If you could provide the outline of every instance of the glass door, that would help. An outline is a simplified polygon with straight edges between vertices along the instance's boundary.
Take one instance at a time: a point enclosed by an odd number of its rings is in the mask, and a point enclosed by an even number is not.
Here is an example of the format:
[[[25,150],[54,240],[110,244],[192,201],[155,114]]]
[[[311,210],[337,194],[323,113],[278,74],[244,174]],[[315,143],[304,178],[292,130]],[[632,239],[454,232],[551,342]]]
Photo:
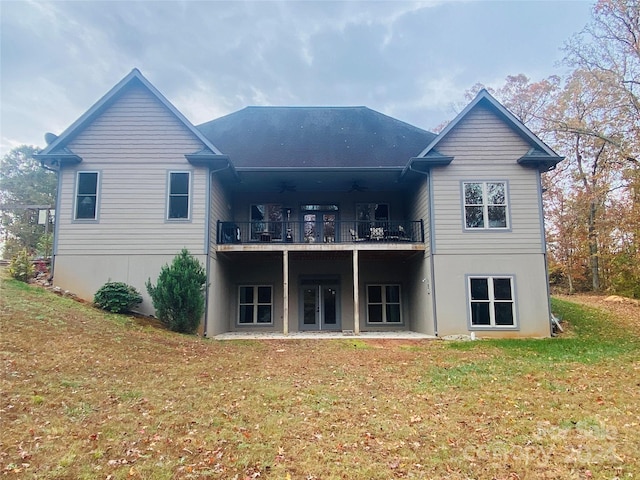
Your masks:
[[[332,243],[338,240],[336,236],[338,205],[334,204],[306,204],[301,206],[302,216],[304,225],[303,230],[303,243]]]
[[[335,330],[339,329],[338,313],[338,286],[334,284],[302,284],[302,323],[300,326],[301,330]]]

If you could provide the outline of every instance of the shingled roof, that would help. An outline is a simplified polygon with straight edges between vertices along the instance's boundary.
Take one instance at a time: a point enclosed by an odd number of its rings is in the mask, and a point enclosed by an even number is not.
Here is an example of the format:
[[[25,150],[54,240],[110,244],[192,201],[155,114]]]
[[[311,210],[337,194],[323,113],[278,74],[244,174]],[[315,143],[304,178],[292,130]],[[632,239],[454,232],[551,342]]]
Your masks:
[[[410,159],[422,152],[437,135],[364,107],[258,107],[252,106],[195,127],[223,153],[228,155],[236,168],[355,167],[404,167]]]

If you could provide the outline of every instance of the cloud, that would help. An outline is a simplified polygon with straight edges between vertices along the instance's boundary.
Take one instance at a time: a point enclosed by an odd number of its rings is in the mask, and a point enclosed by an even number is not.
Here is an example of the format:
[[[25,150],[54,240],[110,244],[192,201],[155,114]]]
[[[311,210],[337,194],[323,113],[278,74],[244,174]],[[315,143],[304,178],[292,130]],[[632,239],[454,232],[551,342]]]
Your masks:
[[[251,105],[365,105],[426,128],[452,117],[450,103],[461,101],[465,89],[478,82],[488,83],[522,72],[535,79],[553,73],[560,44],[587,21],[591,5],[580,2],[391,2],[291,1],[225,2],[221,1],[105,2],[32,1],[28,2],[3,2],[0,20],[1,154],[16,143],[41,143],[44,131],[61,132],[134,67],[138,67],[152,83],[195,124]]]

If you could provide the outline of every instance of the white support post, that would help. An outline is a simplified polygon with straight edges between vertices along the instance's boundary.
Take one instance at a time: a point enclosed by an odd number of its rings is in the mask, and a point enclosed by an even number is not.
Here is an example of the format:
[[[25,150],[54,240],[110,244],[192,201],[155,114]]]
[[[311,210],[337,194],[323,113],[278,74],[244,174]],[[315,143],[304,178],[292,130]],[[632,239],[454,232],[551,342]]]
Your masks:
[[[284,249],[283,254],[283,334],[288,336],[289,330],[289,278],[288,251]]]
[[[354,248],[353,253],[353,300],[354,304],[353,308],[354,316],[354,335],[360,335],[360,323],[359,300],[359,285],[358,250]]]

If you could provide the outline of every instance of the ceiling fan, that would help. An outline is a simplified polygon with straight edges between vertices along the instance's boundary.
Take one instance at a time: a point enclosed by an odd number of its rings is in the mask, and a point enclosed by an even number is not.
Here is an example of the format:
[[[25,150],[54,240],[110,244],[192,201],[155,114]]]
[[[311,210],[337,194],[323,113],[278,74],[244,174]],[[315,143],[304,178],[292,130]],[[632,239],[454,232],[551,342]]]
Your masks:
[[[355,192],[353,191],[362,192],[368,190],[368,187],[361,185],[358,181],[354,180],[352,183],[351,187],[348,192]]]
[[[281,182],[280,186],[279,193],[292,192],[296,192],[297,189],[296,186],[288,182]]]

